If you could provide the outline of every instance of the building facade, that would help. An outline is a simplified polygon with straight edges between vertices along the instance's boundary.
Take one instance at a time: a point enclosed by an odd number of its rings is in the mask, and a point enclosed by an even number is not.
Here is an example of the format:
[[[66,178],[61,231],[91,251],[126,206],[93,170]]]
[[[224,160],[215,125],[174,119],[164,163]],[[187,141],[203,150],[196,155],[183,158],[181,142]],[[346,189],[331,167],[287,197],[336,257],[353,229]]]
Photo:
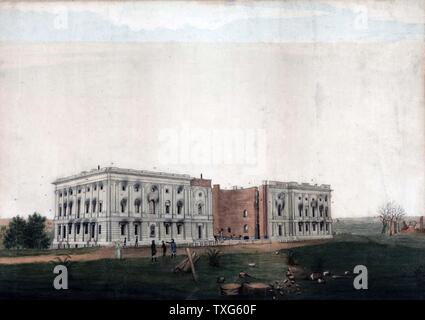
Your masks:
[[[288,182],[265,181],[260,188],[261,197],[260,202],[261,210],[266,211],[267,235],[269,239],[276,240],[290,241],[307,239],[328,238],[332,237],[331,200],[331,190],[330,185],[315,185],[306,183]]]
[[[291,241],[326,238],[332,238],[331,200],[331,190],[330,185],[314,185],[305,183],[266,181],[260,186],[249,188],[234,188],[230,190],[222,190],[218,184],[213,186],[213,204],[214,230],[215,234],[227,238],[258,239],[270,239],[274,241]]]
[[[187,175],[163,173],[123,169],[108,167],[58,179],[52,183],[55,185],[55,216],[54,220],[55,234],[53,247],[79,247],[101,245],[112,245],[117,242],[129,244],[150,244],[152,240],[161,241],[169,241],[174,238],[177,243],[190,243],[194,241],[213,240],[212,192],[211,185],[211,180],[193,178]]]

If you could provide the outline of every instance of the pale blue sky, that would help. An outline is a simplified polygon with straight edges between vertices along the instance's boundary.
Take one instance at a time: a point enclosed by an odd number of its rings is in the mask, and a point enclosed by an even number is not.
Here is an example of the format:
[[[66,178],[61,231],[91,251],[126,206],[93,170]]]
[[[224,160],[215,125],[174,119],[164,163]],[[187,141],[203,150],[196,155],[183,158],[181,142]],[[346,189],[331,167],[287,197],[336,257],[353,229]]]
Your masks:
[[[75,3],[51,3],[0,4],[0,41],[14,41],[49,42],[53,41],[152,42],[296,42],[382,41],[417,40],[424,38],[424,1],[403,0],[403,1],[302,1],[224,2],[208,3],[178,1],[170,2],[146,2],[102,3],[92,2],[87,4]]]

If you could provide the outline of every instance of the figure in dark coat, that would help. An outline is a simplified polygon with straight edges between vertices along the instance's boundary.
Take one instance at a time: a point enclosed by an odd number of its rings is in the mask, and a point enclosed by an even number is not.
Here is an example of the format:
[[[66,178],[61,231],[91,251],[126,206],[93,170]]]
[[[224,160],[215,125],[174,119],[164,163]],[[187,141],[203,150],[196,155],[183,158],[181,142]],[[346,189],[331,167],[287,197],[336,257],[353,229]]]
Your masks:
[[[152,262],[157,261],[156,253],[157,253],[155,242],[156,241],[152,240],[151,249]]]
[[[162,241],[162,247],[161,245],[162,249],[163,257],[167,256],[166,255],[166,252],[167,248],[165,243],[166,242]]]

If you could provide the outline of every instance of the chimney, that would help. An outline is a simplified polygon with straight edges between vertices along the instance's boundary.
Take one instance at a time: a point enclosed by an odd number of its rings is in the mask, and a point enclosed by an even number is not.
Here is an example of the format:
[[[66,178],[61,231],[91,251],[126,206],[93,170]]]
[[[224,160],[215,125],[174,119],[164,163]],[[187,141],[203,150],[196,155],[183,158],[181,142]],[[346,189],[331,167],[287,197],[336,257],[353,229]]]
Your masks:
[[[203,176],[201,172],[200,177],[200,179],[203,179]]]

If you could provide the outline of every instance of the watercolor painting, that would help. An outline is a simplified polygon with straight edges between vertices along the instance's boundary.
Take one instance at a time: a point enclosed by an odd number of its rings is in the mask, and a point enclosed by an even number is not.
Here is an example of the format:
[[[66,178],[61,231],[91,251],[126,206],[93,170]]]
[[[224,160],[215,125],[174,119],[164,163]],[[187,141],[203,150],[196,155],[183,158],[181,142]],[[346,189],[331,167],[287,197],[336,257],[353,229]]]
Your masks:
[[[0,1],[0,300],[223,300],[425,300],[425,104],[425,0],[390,1],[320,0],[316,1]],[[174,314],[189,312],[176,306]]]

